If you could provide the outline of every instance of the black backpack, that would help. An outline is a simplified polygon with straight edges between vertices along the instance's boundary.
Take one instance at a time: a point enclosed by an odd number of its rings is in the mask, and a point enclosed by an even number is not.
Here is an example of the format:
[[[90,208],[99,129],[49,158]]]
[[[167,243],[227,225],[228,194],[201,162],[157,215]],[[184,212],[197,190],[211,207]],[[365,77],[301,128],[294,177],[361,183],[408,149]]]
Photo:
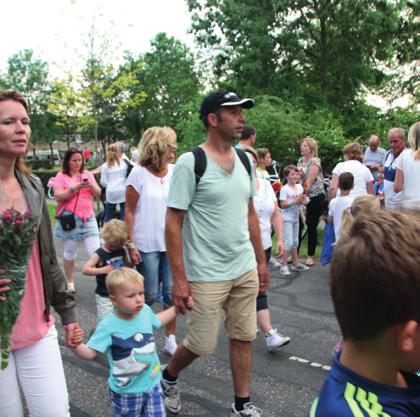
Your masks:
[[[201,179],[205,172],[207,164],[207,160],[205,152],[200,146],[198,146],[191,149],[190,152],[192,152],[194,156],[195,161],[194,166],[194,171],[196,179],[196,188],[199,183]],[[244,166],[250,177],[251,177],[251,166],[250,161],[246,154],[243,150],[238,148],[234,148],[239,158]]]

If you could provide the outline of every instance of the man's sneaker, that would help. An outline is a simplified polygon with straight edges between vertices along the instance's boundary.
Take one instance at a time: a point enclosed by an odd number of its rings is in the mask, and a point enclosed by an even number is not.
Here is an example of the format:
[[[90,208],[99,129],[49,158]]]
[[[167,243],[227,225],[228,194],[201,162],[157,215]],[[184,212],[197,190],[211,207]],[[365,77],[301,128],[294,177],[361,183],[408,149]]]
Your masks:
[[[240,411],[237,411],[234,404],[232,404],[231,413],[231,417],[260,417],[264,414],[262,414],[262,410],[256,407],[250,402],[249,402],[244,405],[244,409]]]
[[[271,329],[265,336],[267,347],[269,351],[273,351],[289,343],[290,342],[290,338],[281,334],[277,329]]]
[[[172,334],[167,337],[165,337],[165,344],[163,350],[165,353],[171,356],[173,356],[177,348],[177,344],[175,335],[173,334]]]
[[[305,271],[309,269],[309,267],[301,263],[296,263],[298,264],[293,264],[289,266],[290,270],[295,271]]]
[[[164,403],[167,410],[175,415],[181,411],[181,402],[179,390],[176,382],[171,383],[162,378],[161,381],[161,385],[164,397]]]
[[[287,265],[285,266],[281,266],[280,271],[280,275],[283,276],[287,276],[291,275],[291,273]]]
[[[269,262],[269,266],[272,267],[281,267],[281,263],[274,257],[272,257],[274,256],[270,257]]]

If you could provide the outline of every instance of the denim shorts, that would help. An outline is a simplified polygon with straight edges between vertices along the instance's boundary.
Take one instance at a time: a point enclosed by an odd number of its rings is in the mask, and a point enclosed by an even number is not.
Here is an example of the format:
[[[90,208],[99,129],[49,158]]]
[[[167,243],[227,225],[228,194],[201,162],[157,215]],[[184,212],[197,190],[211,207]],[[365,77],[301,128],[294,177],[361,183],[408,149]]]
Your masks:
[[[148,305],[152,305],[156,300],[157,294],[161,284],[164,306],[168,307],[172,306],[172,277],[166,252],[158,252],[160,251],[144,253],[140,251],[141,261],[136,267],[138,272],[144,277],[145,300]]]
[[[55,227],[55,237],[59,239],[66,240],[83,240],[89,237],[95,236],[99,236],[99,231],[97,223],[95,216],[87,219],[86,223],[81,220],[78,216],[75,216],[76,223],[76,227],[69,231],[64,231],[59,220],[57,219]]]
[[[297,249],[298,248],[299,238],[299,222],[294,222],[284,221],[284,250],[288,252],[289,252],[293,249]]]

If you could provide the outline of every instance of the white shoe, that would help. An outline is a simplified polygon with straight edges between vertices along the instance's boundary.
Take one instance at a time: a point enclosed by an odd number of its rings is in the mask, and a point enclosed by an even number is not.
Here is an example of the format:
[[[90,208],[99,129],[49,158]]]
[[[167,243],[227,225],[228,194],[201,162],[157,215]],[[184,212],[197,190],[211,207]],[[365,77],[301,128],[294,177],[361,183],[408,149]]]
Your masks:
[[[173,334],[172,334],[167,337],[165,337],[165,344],[163,350],[165,353],[171,356],[173,356],[177,348],[177,344],[175,335]]]
[[[76,292],[74,282],[68,282],[67,285],[67,291],[70,293],[74,294]]]
[[[267,347],[268,350],[271,351],[275,350],[289,343],[290,342],[290,338],[279,333],[277,329],[271,329],[265,336]]]
[[[301,263],[296,263],[298,264],[293,264],[289,266],[290,270],[295,271],[304,271],[309,270],[309,267]]]
[[[274,257],[272,256],[269,260],[269,266],[272,267],[281,267],[281,263]]]
[[[283,276],[287,276],[291,275],[291,273],[287,265],[285,266],[281,266],[280,271],[280,275]]]
[[[170,383],[162,378],[160,382],[162,388],[164,399],[164,403],[167,410],[173,414],[178,414],[181,410],[181,402],[179,390],[176,382]]]
[[[262,417],[262,410],[256,407],[250,402],[244,405],[244,409],[241,411],[237,411],[234,404],[232,404],[231,411],[231,417]]]

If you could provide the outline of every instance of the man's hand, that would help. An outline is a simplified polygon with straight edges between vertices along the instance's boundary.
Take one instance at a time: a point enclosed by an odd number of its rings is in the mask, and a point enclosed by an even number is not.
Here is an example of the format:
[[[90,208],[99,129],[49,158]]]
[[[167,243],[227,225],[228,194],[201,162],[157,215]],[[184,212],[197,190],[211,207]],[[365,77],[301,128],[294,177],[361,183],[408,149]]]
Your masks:
[[[268,290],[270,281],[270,276],[268,268],[265,262],[264,264],[259,264],[257,267],[258,272],[259,284],[259,292],[265,292]]]
[[[279,240],[276,243],[276,255],[277,255],[281,256],[283,253],[284,248],[283,241]]]
[[[172,288],[173,296],[173,304],[176,308],[179,313],[184,314],[187,310],[191,310],[193,308],[194,304],[191,293],[190,287],[188,281],[184,278],[173,279],[173,290]]]
[[[77,322],[73,322],[68,324],[64,326],[66,333],[65,343],[67,347],[73,348],[77,347],[81,342],[83,339],[83,331],[79,324]],[[82,333],[82,337],[80,341],[78,341],[80,338],[80,330]]]

